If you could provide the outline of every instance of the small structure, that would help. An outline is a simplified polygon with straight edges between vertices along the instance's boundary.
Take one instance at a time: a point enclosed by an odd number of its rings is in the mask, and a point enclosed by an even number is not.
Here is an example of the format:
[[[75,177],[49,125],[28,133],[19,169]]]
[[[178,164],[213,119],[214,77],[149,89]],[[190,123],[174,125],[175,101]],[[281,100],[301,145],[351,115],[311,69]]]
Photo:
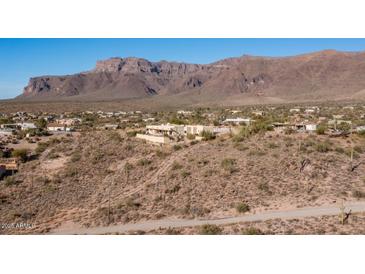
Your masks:
[[[52,123],[47,126],[47,130],[51,132],[69,132],[73,131],[73,128],[69,127],[68,127],[65,125],[61,125],[57,123]]]
[[[17,158],[1,158],[0,161],[0,166],[2,166],[4,167],[6,171],[17,171],[18,169],[18,162]]]
[[[226,124],[237,124],[235,125],[244,124],[248,125],[253,121],[250,118],[229,118],[225,120],[221,123]]]
[[[21,130],[36,129],[37,127],[34,123],[28,122],[24,122],[20,123],[17,123],[17,125]]]
[[[252,114],[256,116],[261,116],[259,117],[264,116],[264,111],[253,111]]]
[[[288,111],[291,113],[297,113],[301,112],[300,108],[293,108]]]
[[[12,129],[0,129],[0,137],[3,136],[10,136],[14,134],[12,133],[16,132]]]
[[[164,124],[166,125],[147,125],[146,128],[146,133],[150,135],[161,136],[174,136],[183,135],[184,133],[184,125]]]
[[[365,132],[365,126],[357,126],[356,128],[356,132]]]
[[[99,127],[100,129],[109,130],[115,130],[119,128],[119,125],[115,124],[106,124],[104,125]]]
[[[137,138],[151,142],[161,144],[166,144],[171,142],[169,138],[165,136],[157,136],[145,134],[137,134],[136,137]]]

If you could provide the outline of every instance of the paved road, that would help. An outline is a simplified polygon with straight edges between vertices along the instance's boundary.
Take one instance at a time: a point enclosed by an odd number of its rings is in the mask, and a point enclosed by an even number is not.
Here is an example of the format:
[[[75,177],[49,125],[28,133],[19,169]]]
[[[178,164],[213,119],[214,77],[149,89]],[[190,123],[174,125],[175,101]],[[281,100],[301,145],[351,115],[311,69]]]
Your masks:
[[[340,213],[340,205],[336,204],[324,206],[300,208],[285,210],[270,211],[249,215],[244,215],[240,216],[206,220],[198,219],[170,219],[154,220],[137,223],[115,225],[103,227],[97,227],[61,230],[54,230],[51,234],[92,234],[123,233],[140,230],[147,231],[162,228],[175,228],[197,226],[208,224],[222,225],[242,222],[261,221],[278,218],[283,219],[290,219],[308,217],[313,217],[327,215],[336,215]],[[349,203],[344,203],[346,212],[350,210],[354,213],[357,212],[365,212],[365,202],[353,202]]]

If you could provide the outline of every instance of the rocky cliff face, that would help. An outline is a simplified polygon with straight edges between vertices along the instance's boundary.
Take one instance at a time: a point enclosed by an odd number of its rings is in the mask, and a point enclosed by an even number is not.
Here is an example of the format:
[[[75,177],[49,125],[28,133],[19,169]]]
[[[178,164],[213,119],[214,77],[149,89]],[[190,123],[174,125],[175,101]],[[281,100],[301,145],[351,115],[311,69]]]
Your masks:
[[[345,94],[358,92],[365,89],[365,53],[345,53],[333,51],[323,51],[315,53],[291,57],[275,58],[245,56],[238,58],[230,58],[207,65],[191,64],[164,61],[154,62],[139,58],[111,58],[106,60],[98,61],[95,68],[88,72],[65,76],[46,76],[31,78],[19,99],[49,99],[58,98],[113,99],[140,98],[154,96],[185,94],[192,96],[196,94],[207,96],[212,99],[218,101],[226,97],[242,94],[257,96],[304,99],[310,97],[322,98],[340,97]]]

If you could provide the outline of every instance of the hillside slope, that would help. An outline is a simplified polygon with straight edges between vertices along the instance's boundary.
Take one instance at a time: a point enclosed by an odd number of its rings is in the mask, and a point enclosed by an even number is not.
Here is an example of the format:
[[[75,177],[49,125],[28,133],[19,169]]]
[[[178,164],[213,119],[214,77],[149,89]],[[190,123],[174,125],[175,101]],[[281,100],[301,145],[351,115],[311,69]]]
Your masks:
[[[172,104],[183,101],[187,103],[237,101],[253,100],[259,103],[269,101],[282,101],[354,99],[361,99],[365,96],[362,92],[365,88],[365,52],[353,53],[328,50],[299,56],[277,58],[245,56],[226,59],[208,65],[190,64],[163,61],[153,62],[139,58],[113,58],[98,62],[93,70],[77,74],[64,76],[43,76],[31,78],[22,95],[16,98],[22,100],[51,100],[55,99],[80,100],[102,100],[148,98]]]

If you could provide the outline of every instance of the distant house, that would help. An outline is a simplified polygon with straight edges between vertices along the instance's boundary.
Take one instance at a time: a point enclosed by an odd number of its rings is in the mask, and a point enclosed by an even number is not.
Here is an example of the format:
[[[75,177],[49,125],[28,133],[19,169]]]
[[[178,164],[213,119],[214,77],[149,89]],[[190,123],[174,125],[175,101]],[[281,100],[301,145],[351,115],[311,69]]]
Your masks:
[[[56,122],[57,124],[65,126],[71,126],[76,125],[81,123],[83,121],[79,118],[66,118],[62,119],[57,119]]]
[[[226,124],[237,124],[235,125],[244,124],[248,125],[253,121],[250,118],[229,118],[225,120],[221,123]]]
[[[61,125],[57,123],[50,123],[49,125],[48,123],[47,129],[48,131],[53,132],[69,132],[73,131],[73,128],[65,126],[66,125]]]
[[[184,129],[184,132],[185,134],[198,135],[202,134],[204,130],[205,131],[212,132],[213,134],[213,128],[212,126],[196,125],[186,125]]]
[[[151,117],[147,118],[144,118],[143,121],[146,122],[151,122],[155,121],[155,118]]]
[[[99,127],[100,129],[109,130],[115,130],[119,128],[119,125],[115,124],[106,124],[104,125]]]
[[[150,125],[146,126],[146,133],[151,135],[162,136],[172,136],[183,135],[184,133],[184,125],[164,124],[166,125]]]
[[[32,129],[36,129],[38,127],[33,123],[28,122],[24,122],[22,123],[17,123],[18,127],[22,130]]]
[[[0,137],[6,136],[10,136],[14,134],[12,133],[16,132],[12,129],[0,129]]]
[[[178,109],[177,114],[182,115],[183,115],[187,116],[192,115],[192,111],[179,110]]]
[[[137,134],[136,137],[142,139],[156,143],[164,144],[165,143],[169,143],[173,141],[178,141],[184,138],[184,136],[190,135],[194,135],[196,140],[198,140],[200,136],[205,132],[210,132],[214,134],[221,134],[230,132],[230,128],[226,127],[219,127],[200,125],[184,125],[166,124],[161,125],[146,125],[146,134]]]
[[[253,111],[252,114],[256,116],[263,116],[264,115],[264,111]]]
[[[297,112],[297,113],[302,111],[299,109],[301,108],[293,108],[288,111],[291,113]]]

